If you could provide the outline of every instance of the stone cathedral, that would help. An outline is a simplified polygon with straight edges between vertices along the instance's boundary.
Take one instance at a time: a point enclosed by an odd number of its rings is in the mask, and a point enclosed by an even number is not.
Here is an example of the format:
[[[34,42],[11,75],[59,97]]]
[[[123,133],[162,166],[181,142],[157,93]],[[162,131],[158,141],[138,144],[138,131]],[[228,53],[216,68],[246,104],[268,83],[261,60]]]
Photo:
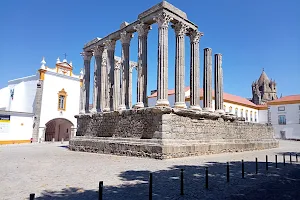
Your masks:
[[[276,83],[275,80],[270,80],[264,70],[264,68],[262,72],[262,73],[259,78],[259,79],[253,82],[252,85],[252,102],[257,105],[267,104],[266,103],[266,102],[271,101],[277,99]]]
[[[271,125],[245,122],[245,118],[224,112],[222,54],[213,54],[212,48],[203,48],[204,64],[203,68],[204,78],[200,81],[200,41],[205,34],[198,30],[198,26],[189,20],[186,13],[167,2],[163,1],[138,15],[137,20],[131,23],[123,23],[119,29],[102,38],[96,38],[83,46],[84,69],[83,84],[80,103],[81,111],[77,118],[77,129],[76,136],[71,139],[69,147],[71,150],[132,156],[148,157],[158,159],[163,159],[215,153],[261,149],[277,147],[278,143],[274,138],[274,131]],[[148,33],[155,22],[158,26],[157,91],[156,103],[152,107],[148,107],[146,94],[147,82],[147,59]],[[170,105],[168,97],[168,41],[168,31],[174,31],[176,36],[175,71],[175,98],[174,105]],[[137,87],[137,104],[131,109],[132,80],[131,67],[129,56],[129,48],[132,35],[136,31],[138,35],[138,60],[136,64],[138,82]],[[184,83],[185,71],[185,35],[189,36],[190,52],[190,92],[189,107],[185,101],[185,87]],[[93,93],[93,110],[89,110],[91,56],[95,57]],[[119,39],[122,45],[122,55],[119,61],[115,61],[115,44]],[[203,107],[200,106],[200,82],[203,83]],[[214,75],[215,82],[213,91],[212,80]],[[214,105],[211,103],[214,90]]]

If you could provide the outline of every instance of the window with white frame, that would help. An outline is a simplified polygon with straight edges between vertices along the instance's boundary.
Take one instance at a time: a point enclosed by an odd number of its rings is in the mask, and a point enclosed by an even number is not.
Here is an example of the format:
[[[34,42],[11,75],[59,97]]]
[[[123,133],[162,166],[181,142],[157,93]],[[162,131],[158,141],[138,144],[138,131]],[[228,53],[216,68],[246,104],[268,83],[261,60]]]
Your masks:
[[[252,111],[250,111],[250,120],[252,123],[253,120]]]
[[[285,106],[279,106],[278,109],[278,111],[285,111]]]
[[[244,117],[243,113],[243,109],[241,109],[240,114],[241,117]]]
[[[286,116],[284,115],[279,115],[278,118],[278,124],[281,125],[285,125],[286,123]]]
[[[238,116],[238,108],[236,108],[235,111],[235,115]]]
[[[255,111],[254,114],[255,122],[257,122],[257,113]]]
[[[246,115],[245,118],[247,122],[248,120],[248,111],[247,109],[245,115]]]

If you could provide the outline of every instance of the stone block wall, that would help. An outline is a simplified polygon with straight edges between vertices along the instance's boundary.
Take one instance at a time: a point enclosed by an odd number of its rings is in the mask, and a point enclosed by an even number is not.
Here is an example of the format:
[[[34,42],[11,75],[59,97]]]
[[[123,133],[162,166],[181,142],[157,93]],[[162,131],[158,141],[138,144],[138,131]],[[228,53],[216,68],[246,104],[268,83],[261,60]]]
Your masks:
[[[271,125],[244,122],[243,120],[231,115],[225,115],[195,111],[185,110],[176,110],[168,108],[147,108],[138,110],[129,110],[99,114],[89,114],[76,116],[78,123],[78,127],[76,136],[70,140],[70,149],[73,150],[121,155],[138,156],[162,159],[216,153],[264,149],[277,147],[278,143],[274,138],[274,131]]]

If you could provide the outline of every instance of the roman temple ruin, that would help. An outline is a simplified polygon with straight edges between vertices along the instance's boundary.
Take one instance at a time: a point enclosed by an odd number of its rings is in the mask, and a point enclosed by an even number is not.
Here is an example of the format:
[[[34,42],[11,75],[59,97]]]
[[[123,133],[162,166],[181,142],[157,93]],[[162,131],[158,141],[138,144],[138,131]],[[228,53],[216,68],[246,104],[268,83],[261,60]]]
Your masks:
[[[263,149],[277,147],[278,143],[273,136],[273,127],[267,124],[257,124],[246,122],[241,118],[225,113],[223,107],[223,81],[222,54],[214,54],[215,96],[215,103],[213,108],[212,87],[213,68],[212,63],[212,48],[204,48],[204,76],[203,85],[204,91],[203,110],[200,106],[200,51],[199,42],[204,33],[199,31],[197,26],[188,19],[187,14],[165,1],[158,4],[138,15],[138,19],[132,23],[124,22],[118,30],[103,38],[97,38],[84,45],[83,51],[84,63],[84,76],[80,102],[81,110],[80,114],[76,116],[78,123],[76,137],[72,138],[69,146],[70,150],[155,158],[159,159],[225,152]],[[157,23],[158,29],[157,98],[155,107],[147,107],[147,73],[148,69],[147,62],[147,37],[153,23]],[[176,38],[175,81],[175,105],[170,105],[168,98],[168,33],[170,25],[174,31]],[[185,58],[184,47],[186,35],[189,36],[190,50],[190,99],[189,106],[186,105],[184,86],[185,74]],[[135,64],[129,60],[129,47],[133,32],[138,34],[138,60]],[[90,64],[92,56],[95,56],[93,99],[93,107],[91,112],[89,106],[90,86]],[[138,76],[137,91],[137,102],[132,109],[132,69],[136,67]],[[115,46],[118,39],[122,45],[122,58],[115,57]]]

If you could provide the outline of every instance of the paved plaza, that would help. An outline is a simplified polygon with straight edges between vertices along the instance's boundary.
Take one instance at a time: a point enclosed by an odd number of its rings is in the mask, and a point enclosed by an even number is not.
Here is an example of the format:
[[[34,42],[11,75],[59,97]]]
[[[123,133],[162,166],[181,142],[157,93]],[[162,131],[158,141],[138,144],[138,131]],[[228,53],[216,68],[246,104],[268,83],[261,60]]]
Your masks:
[[[82,200],[99,198],[97,191],[99,181],[104,181],[104,199],[148,199],[148,182],[149,172],[153,172],[153,199],[300,199],[300,168],[296,160],[295,154],[300,152],[300,142],[292,141],[280,141],[280,147],[275,149],[247,152],[221,154],[165,160],[157,160],[142,158],[128,157],[69,151],[66,147],[67,143],[63,144],[57,143],[29,144],[0,146],[0,156],[1,160],[0,173],[0,199],[10,200],[28,199],[30,193],[35,193],[38,199],[78,199]],[[184,168],[184,196],[180,196],[180,168]],[[209,167],[209,188],[205,190],[205,165]],[[226,182],[226,161],[231,161],[230,170],[230,183]],[[241,169],[241,162],[244,158],[245,168],[245,178],[242,180]],[[259,162],[259,172],[255,175],[255,156]],[[282,165],[283,153],[288,153],[286,157],[286,166]],[[275,154],[278,154],[278,169],[275,168]],[[269,167],[267,172],[265,162],[268,154]],[[289,153],[291,153],[293,161],[291,165]]]

